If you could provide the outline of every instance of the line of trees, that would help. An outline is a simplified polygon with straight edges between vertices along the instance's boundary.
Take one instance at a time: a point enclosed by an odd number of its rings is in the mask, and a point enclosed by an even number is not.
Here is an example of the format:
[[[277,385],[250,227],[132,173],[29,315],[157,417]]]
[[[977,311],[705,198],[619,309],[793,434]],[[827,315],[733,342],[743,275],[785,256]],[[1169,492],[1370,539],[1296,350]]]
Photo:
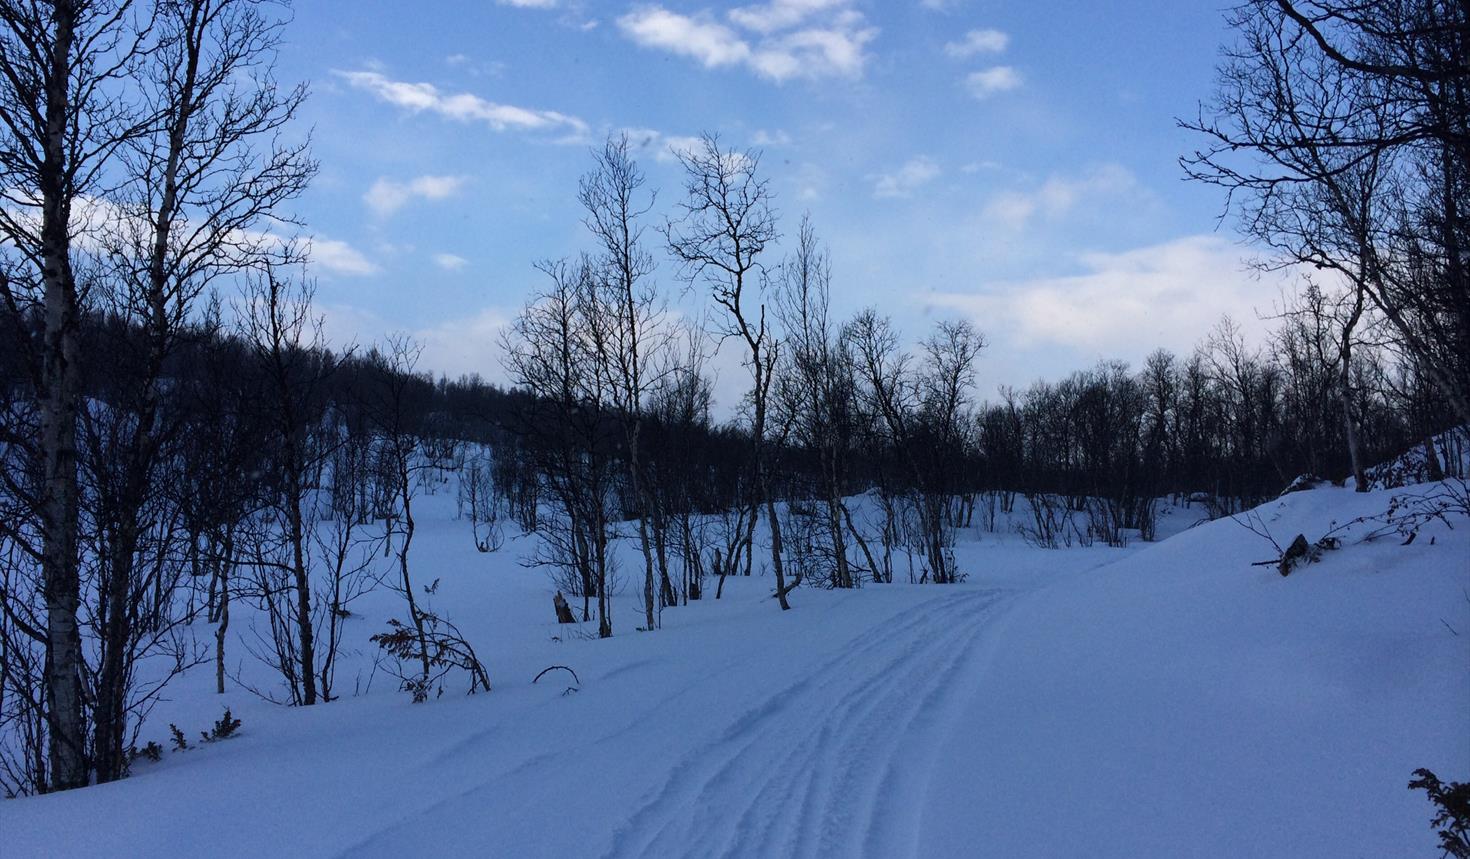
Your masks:
[[[605,593],[614,586],[612,546],[629,523],[643,556],[643,629],[655,628],[660,610],[702,596],[703,575],[752,574],[761,542],[780,606],[801,581],[837,588],[891,580],[901,566],[912,580],[946,583],[963,579],[952,552],[956,528],[994,525],[1024,497],[1029,536],[1042,545],[1154,539],[1158,500],[1200,505],[1207,516],[1228,515],[1271,496],[1303,473],[1370,486],[1365,464],[1422,443],[1433,476],[1443,455],[1425,440],[1458,420],[1453,399],[1357,289],[1309,280],[1282,300],[1270,341],[1253,347],[1227,318],[1188,356],[1156,351],[1136,370],[1115,361],[1022,391],[1002,389],[997,402],[978,402],[972,381],[986,341],[969,322],[942,322],[910,352],[888,319],[869,309],[842,323],[830,314],[833,262],[809,218],[802,219],[787,257],[767,262],[779,226],[757,152],[726,148],[706,134],[692,150],[680,152],[684,195],[660,230],[676,281],[706,289],[714,311],[700,327],[672,320],[655,283],[654,255],[642,242],[651,200],[625,138],[613,136],[597,152],[581,186],[596,253],[539,265],[551,285],[532,297],[504,339],[512,380],[533,397],[501,457],[518,464],[520,492],[548,489],[536,519],[521,524],[548,537],[534,563],[557,571],[561,587],[598,606],[599,635],[612,634]],[[733,347],[750,375],[750,387],[729,427],[711,428],[703,352]],[[667,421],[668,402],[689,402],[683,421]],[[703,445],[680,444],[687,432],[706,440]],[[715,513],[699,528],[690,512]]]

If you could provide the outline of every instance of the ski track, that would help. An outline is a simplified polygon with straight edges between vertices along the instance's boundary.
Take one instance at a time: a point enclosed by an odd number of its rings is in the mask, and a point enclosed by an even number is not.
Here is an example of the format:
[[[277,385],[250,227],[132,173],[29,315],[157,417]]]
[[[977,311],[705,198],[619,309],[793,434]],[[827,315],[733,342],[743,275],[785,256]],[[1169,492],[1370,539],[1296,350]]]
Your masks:
[[[923,790],[892,796],[885,793],[904,747],[919,744],[910,732],[917,726],[940,731],[947,726],[925,717],[946,699],[962,697],[971,690],[953,676],[956,668],[966,663],[985,629],[986,616],[1005,592],[989,590],[949,594],[909,609],[896,625],[869,631],[846,642],[835,657],[813,668],[806,677],[764,698],[735,719],[713,745],[686,751],[663,785],[643,801],[615,836],[603,859],[649,856],[893,856],[912,853]],[[896,813],[906,825],[878,827],[877,820]]]
[[[660,786],[639,799],[600,855],[604,859],[693,856],[732,858],[777,856],[914,856],[927,785],[914,763],[952,730],[945,715],[975,692],[978,677],[958,671],[977,664],[976,651],[992,625],[997,605],[1010,603],[1011,590],[945,590],[944,594],[924,601],[830,648],[797,678],[742,708],[708,714],[707,740],[680,750]],[[514,778],[554,760],[575,760],[586,750],[616,742],[648,717],[630,713],[626,723],[574,747],[533,754],[496,769],[493,774],[362,835],[341,856],[378,855],[393,852],[434,818],[490,801]],[[432,759],[436,763],[466,755],[501,732],[489,727],[461,738]],[[672,690],[648,711],[659,712],[692,693],[689,686]]]

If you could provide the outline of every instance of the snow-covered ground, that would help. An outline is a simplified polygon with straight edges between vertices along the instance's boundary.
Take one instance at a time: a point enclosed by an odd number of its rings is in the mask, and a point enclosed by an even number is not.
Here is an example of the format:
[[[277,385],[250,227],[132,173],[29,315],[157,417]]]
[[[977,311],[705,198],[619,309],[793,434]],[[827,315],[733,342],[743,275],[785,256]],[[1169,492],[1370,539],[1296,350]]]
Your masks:
[[[173,686],[141,737],[167,744],[169,721],[196,737],[227,705],[244,721],[239,737],[140,763],[126,782],[0,804],[0,854],[7,856],[487,855],[524,857],[755,856],[1435,856],[1429,803],[1405,786],[1416,766],[1464,781],[1470,766],[1470,522],[1430,526],[1408,547],[1393,537],[1362,543],[1366,525],[1347,530],[1344,548],[1284,579],[1258,562],[1275,554],[1268,543],[1229,519],[1196,526],[1191,511],[1173,511],[1161,543],[1119,548],[1032,549],[1014,536],[965,532],[956,553],[969,580],[960,586],[870,586],[854,592],[796,591],[790,613],[776,610],[767,579],[730,579],[723,599],[666,611],[661,631],[639,633],[635,587],[616,602],[616,637],[590,641],[554,624],[546,576],[517,565],[525,540],[483,556],[445,493],[424,499],[414,561],[420,583],[443,579],[432,604],[456,622],[489,665],[494,692],[414,705],[380,673],[371,678],[369,635],[400,610],[384,592],[347,626],[356,648],[338,682],[345,698],[316,708],[278,708],[239,690],[215,696],[207,664]],[[1361,495],[1328,486],[1265,504],[1260,519],[1281,544],[1386,508],[1391,491]],[[530,683],[549,664],[571,665],[582,681],[573,695],[562,671]]]

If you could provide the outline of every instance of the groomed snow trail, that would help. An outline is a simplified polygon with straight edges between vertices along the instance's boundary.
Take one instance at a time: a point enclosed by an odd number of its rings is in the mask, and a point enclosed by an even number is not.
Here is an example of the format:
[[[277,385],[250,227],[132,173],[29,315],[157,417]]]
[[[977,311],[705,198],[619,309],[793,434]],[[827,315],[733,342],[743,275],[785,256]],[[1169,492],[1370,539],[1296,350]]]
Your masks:
[[[517,856],[570,855],[624,859],[635,857],[916,856],[922,804],[935,753],[980,685],[975,656],[999,609],[1011,603],[1013,591],[962,586],[938,589],[907,606],[855,623],[831,624],[845,616],[835,606],[804,617],[770,611],[768,637],[733,639],[689,665],[638,661],[614,668],[542,715],[541,732],[564,739],[551,747],[526,748],[492,727],[444,748],[427,763],[423,775],[438,798],[412,809],[414,789],[337,856],[384,856],[429,850],[449,854],[527,845]],[[598,694],[616,695],[621,704],[613,710],[593,699]],[[591,805],[568,804],[571,796],[597,797]],[[638,643],[664,646],[659,633]]]
[[[626,825],[616,832],[604,859],[652,856],[898,856],[914,854],[921,809],[905,803],[924,792],[909,789],[927,768],[918,760],[948,726],[946,719],[973,691],[963,670],[980,641],[989,615],[1006,592],[988,590],[946,594],[906,611],[892,624],[854,639],[796,683],[772,691],[732,719],[713,745],[683,752],[661,789],[642,799]]]

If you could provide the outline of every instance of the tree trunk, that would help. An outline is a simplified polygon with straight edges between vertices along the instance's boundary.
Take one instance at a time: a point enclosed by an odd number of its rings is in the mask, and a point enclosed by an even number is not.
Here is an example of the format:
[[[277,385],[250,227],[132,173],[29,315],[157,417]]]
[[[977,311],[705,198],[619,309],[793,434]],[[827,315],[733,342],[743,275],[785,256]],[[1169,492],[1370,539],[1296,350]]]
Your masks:
[[[559,624],[575,624],[576,620],[569,605],[561,591],[557,591],[554,596],[554,610]]]
[[[77,616],[80,594],[78,547],[78,485],[76,439],[80,389],[78,377],[78,301],[70,261],[70,196],[66,159],[72,43],[77,12],[70,2],[58,0],[51,11],[55,30],[46,82],[44,161],[39,183],[42,200],[41,257],[44,292],[43,394],[40,399],[44,493],[41,506],[43,591],[47,614],[47,653],[45,672],[48,701],[47,724],[52,791],[84,786],[88,781],[83,698],[83,656]]]
[[[409,455],[400,450],[399,476],[403,505],[404,537],[398,554],[402,586],[409,606],[411,618],[415,628],[420,651],[419,655],[422,666],[422,682],[426,687],[431,673],[431,666],[423,615],[418,609],[411,581],[408,559],[415,528],[411,505],[411,477],[405,457]]]
[[[131,594],[134,577],[136,536],[128,522],[115,531],[105,590],[100,596],[102,603],[100,661],[97,672],[94,718],[93,768],[97,783],[116,781],[127,773],[125,752],[128,649],[132,631]],[[120,516],[129,517],[129,512],[121,512]]]
[[[844,531],[841,516],[841,500],[834,485],[828,499],[828,528],[835,558],[834,573],[836,580],[833,584],[839,588],[852,588],[854,583],[847,555]]]
[[[220,579],[219,608],[218,624],[215,632],[216,650],[215,669],[217,694],[223,694],[225,690],[225,645],[229,624],[229,614],[230,600],[229,567],[231,550],[227,541],[225,551],[226,559],[221,566]]]
[[[295,608],[299,639],[299,661],[303,705],[314,705],[317,701],[315,676],[314,629],[311,614],[311,585],[305,545],[307,538],[301,506],[303,493],[299,462],[293,457],[291,461],[296,472],[290,479],[291,496],[288,500],[289,534],[292,553],[292,568],[297,599]],[[401,553],[406,560],[407,539]],[[412,534],[411,522],[406,532]]]
[[[1339,355],[1340,361],[1338,387],[1343,412],[1345,439],[1349,455],[1350,464],[1357,492],[1367,492],[1368,488],[1351,389],[1351,357],[1353,332],[1364,308],[1364,290],[1360,287],[1355,290],[1355,302],[1353,310],[1344,324],[1339,345]]]
[[[1434,444],[1433,436],[1427,436],[1424,442],[1426,465],[1426,477],[1431,482],[1438,482],[1445,478],[1444,470]]]
[[[799,575],[788,588],[786,584],[782,556],[783,551],[781,530],[775,504],[768,493],[766,499],[766,506],[771,529],[771,548],[773,568],[776,580],[776,596],[782,610],[790,610],[787,594],[799,584],[800,580]]]
[[[665,606],[678,606],[678,593],[673,584],[669,572],[667,541],[668,526],[662,515],[661,511],[655,510],[653,536],[656,562],[662,590],[662,601]]]

